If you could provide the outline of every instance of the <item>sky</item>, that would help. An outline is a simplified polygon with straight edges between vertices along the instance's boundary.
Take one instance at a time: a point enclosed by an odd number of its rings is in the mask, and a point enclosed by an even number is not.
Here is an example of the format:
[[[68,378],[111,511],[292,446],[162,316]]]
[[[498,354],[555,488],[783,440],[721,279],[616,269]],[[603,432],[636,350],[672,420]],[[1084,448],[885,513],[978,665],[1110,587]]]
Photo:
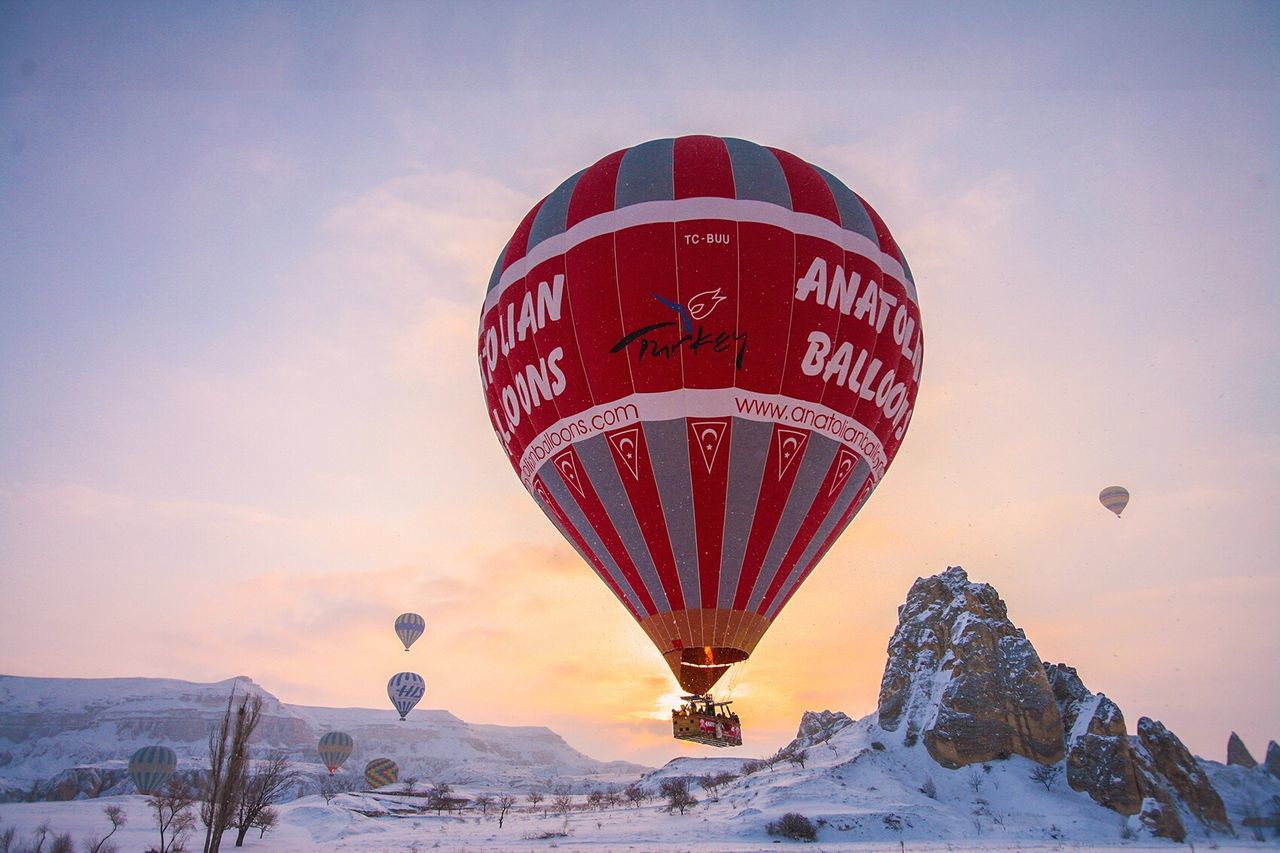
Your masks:
[[[997,589],[1043,659],[1075,665],[1086,685],[1118,702],[1132,732],[1140,715],[1162,720],[1197,753],[1221,761],[1232,730],[1259,756],[1280,733],[1280,535],[1275,507],[1280,496],[1280,287],[1272,256],[1280,231],[1280,11],[1271,3],[108,3],[1,3],[0,31],[0,673],[42,676],[156,676],[208,681],[246,674],[288,703],[383,707],[388,676],[407,668],[426,676],[424,707],[444,708],[471,722],[550,726],[592,757],[653,763],[710,749],[671,740],[668,710],[677,685],[646,636],[523,492],[488,424],[474,352],[480,309],[492,265],[524,213],[566,177],[613,151],[655,138],[701,133],[740,137],[787,150],[834,173],[876,207],[911,261],[929,345],[911,429],[883,484],[728,684],[752,755],[786,743],[804,710],[874,711],[889,638],[911,581],[957,564]],[[424,614],[428,632],[406,656],[390,625],[406,609]],[[1097,504],[1098,490],[1119,482],[1134,494],[1121,520]]]

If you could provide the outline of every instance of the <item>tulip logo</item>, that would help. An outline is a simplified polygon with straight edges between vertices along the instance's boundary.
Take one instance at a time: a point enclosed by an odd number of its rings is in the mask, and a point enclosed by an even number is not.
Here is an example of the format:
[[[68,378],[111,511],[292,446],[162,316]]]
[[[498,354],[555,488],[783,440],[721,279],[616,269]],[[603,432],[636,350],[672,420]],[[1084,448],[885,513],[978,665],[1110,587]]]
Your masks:
[[[704,291],[691,297],[686,305],[672,302],[656,294],[650,294],[659,302],[677,312],[680,317],[683,330],[687,333],[693,332],[693,320],[701,320],[707,317],[721,301],[725,301],[726,297],[720,295],[720,287],[713,290]]]

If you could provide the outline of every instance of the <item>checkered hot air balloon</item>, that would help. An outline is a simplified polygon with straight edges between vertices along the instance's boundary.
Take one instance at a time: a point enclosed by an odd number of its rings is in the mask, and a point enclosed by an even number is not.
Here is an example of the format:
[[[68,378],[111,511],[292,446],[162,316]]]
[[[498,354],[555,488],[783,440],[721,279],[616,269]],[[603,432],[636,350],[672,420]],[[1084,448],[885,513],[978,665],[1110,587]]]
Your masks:
[[[517,475],[543,511],[644,629],[686,691],[701,694],[753,651],[768,627],[862,506],[893,461],[910,423],[922,369],[922,328],[915,283],[902,251],[873,207],[830,173],[782,150],[732,138],[690,136],[655,140],[611,154],[564,181],[526,215],[496,260],[481,312],[477,354],[491,423]],[[596,654],[591,638],[566,636],[584,658]]]
[[[425,627],[425,621],[423,617],[416,613],[409,612],[399,615],[395,621],[395,632],[404,646],[406,653],[410,650],[411,645],[423,634]]]
[[[152,794],[159,791],[176,770],[177,758],[173,750],[162,746],[147,746],[139,749],[133,753],[128,766],[130,777],[138,792],[144,794]]]
[[[1099,495],[1099,501],[1104,507],[1119,517],[1129,501],[1130,495],[1127,489],[1122,486],[1110,486],[1102,490]]]
[[[395,783],[398,779],[399,767],[393,760],[384,757],[371,760],[366,766],[364,773],[366,781],[371,788],[377,788]]]
[[[411,672],[402,672],[392,676],[387,685],[388,695],[398,713],[401,721],[405,720],[406,716],[418,703],[425,692],[425,681],[421,675]]]
[[[320,739],[318,745],[319,754],[330,775],[334,774],[342,765],[352,753],[354,746],[354,740],[349,734],[339,731],[325,733]]]

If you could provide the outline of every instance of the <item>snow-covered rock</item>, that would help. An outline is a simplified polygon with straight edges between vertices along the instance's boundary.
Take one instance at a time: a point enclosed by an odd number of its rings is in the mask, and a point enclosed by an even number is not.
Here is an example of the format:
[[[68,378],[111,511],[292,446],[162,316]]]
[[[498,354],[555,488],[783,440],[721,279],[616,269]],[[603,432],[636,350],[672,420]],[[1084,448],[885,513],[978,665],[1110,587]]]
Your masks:
[[[1038,655],[1022,631],[1009,620],[1005,604],[990,585],[970,582],[962,567],[950,567],[939,575],[917,579],[899,610],[899,621],[889,645],[878,705],[879,724],[889,732],[904,728],[904,742],[911,746],[919,737],[938,764],[953,768],[1019,755],[1047,765],[1063,759],[1064,735],[1061,715]]]
[[[1103,694],[1094,694],[1085,687],[1075,668],[1060,664],[1046,664],[1045,671],[1062,714],[1067,752],[1067,781],[1073,790],[1088,793],[1096,802],[1123,815],[1135,815],[1141,810],[1143,799],[1138,787],[1133,756],[1130,750],[1125,720],[1118,706]]]

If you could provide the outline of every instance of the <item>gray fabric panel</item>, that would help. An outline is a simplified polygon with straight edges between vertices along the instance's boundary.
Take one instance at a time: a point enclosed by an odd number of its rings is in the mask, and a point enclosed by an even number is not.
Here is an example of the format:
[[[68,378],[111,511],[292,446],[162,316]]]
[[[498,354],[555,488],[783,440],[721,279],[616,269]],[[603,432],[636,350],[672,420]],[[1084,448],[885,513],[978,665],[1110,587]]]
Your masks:
[[[574,447],[584,467],[584,474],[590,482],[614,526],[659,612],[669,612],[671,608],[627,494],[618,474],[605,435],[601,433],[576,443]]]
[[[672,549],[678,572],[686,608],[701,608],[698,556],[686,420],[682,419],[643,422],[644,430]]]
[[[907,261],[899,246],[898,252],[899,252],[901,262],[905,276],[914,285],[914,278]]]
[[[844,229],[862,234],[870,239],[878,247],[879,241],[872,221],[860,199],[845,185],[837,178],[821,168],[815,166],[814,168],[824,180],[832,193],[841,217],[841,224]]]
[[[551,463],[543,466],[539,473],[548,491],[592,552],[596,555],[637,612],[646,613],[646,609],[635,595],[623,573],[588,520],[578,504],[571,489],[564,483],[559,473]],[[554,516],[548,513],[554,524]]]
[[[756,200],[773,203],[789,210],[793,209],[790,189],[782,169],[773,153],[760,145],[738,138],[724,138],[724,142],[730,156],[737,200]]]
[[[733,418],[730,435],[730,452],[718,604],[721,609],[731,609],[735,598],[746,547],[758,500],[764,465],[767,460],[774,423]]]
[[[532,224],[528,241],[526,254],[542,241],[565,232],[568,207],[576,184],[585,170],[582,170],[563,182],[544,201]]]
[[[647,142],[629,149],[620,163],[615,190],[615,207],[620,208],[641,202],[674,199],[674,139],[666,138]]]
[[[499,254],[492,271],[486,292],[491,291],[497,287],[501,276],[503,261],[510,245],[509,239]]]
[[[766,554],[749,601],[749,609],[753,611],[757,609],[795,537],[797,531],[809,512],[815,496],[822,485],[838,446],[838,442],[810,432],[803,457],[799,462],[791,461],[800,467]],[[767,489],[771,486],[766,483],[763,488]]]
[[[870,473],[870,467],[865,459],[860,458],[857,464],[846,480],[841,491],[828,514],[819,526],[812,540],[802,553],[791,573],[765,614],[766,618],[773,619],[797,583],[801,573],[814,557],[821,546],[848,509]]]

